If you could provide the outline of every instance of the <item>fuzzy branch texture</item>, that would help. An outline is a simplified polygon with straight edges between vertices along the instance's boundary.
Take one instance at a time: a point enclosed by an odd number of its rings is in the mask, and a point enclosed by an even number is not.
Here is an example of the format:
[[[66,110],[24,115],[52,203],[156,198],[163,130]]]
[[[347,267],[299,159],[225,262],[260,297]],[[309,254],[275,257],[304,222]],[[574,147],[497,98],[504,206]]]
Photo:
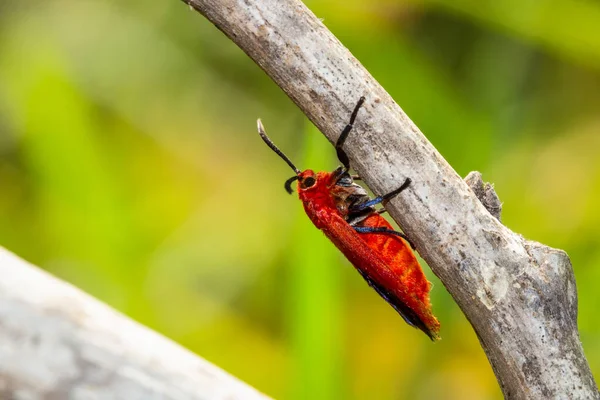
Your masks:
[[[368,98],[344,147],[354,167],[374,193],[381,194],[391,191],[408,176],[413,182],[409,189],[389,202],[386,208],[416,245],[418,251],[445,285],[474,328],[507,399],[546,399],[551,398],[600,399],[598,391],[581,346],[577,326],[577,295],[572,266],[566,253],[525,239],[502,225],[499,219],[500,204],[491,186],[472,176],[468,178],[472,188],[464,182],[381,86],[308,8],[298,0],[183,0],[192,8],[201,13],[234,42],[265,71],[331,141],[335,143],[360,95]],[[254,124],[249,122],[249,132],[253,132]]]
[[[55,278],[0,248],[0,353],[0,399],[19,400],[69,399],[74,400],[112,399],[117,400],[269,400],[264,395],[171,341],[129,319],[70,285]]]

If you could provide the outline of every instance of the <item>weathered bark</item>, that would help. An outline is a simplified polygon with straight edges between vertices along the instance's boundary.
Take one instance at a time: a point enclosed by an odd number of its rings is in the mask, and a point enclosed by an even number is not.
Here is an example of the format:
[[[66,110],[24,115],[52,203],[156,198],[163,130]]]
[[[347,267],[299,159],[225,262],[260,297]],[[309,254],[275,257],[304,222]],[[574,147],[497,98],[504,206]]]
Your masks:
[[[573,272],[567,253],[525,239],[506,228],[483,206],[474,193],[448,164],[394,101],[352,55],[299,0],[183,0],[191,7],[203,14],[255,61],[288,95],[332,142],[338,137],[360,95],[368,97],[345,148],[356,170],[375,193],[386,193],[393,189],[408,176],[414,181],[411,187],[388,203],[387,209],[416,245],[419,252],[442,281],[472,324],[488,357],[505,396],[512,399],[541,398],[600,399],[594,380],[582,350],[577,328],[577,296]],[[481,190],[483,200],[491,193],[484,186]],[[490,197],[487,205],[493,208],[494,200]]]
[[[68,284],[64,283],[0,248],[0,350],[0,399],[7,400],[83,399],[148,400],[219,400],[242,399],[265,400],[269,398],[169,340],[136,323]]]

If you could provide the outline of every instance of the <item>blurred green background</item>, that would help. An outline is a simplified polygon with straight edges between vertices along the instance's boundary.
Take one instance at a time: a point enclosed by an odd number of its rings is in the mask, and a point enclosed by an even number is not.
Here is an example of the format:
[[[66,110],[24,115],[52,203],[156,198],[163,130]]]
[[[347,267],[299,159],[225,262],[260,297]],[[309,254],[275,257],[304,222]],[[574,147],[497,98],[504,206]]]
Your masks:
[[[431,302],[442,325],[442,341],[433,345],[424,334],[407,326],[371,289],[305,217],[298,200],[285,194],[282,185],[291,170],[257,138],[254,119],[262,117],[268,132],[299,166],[330,170],[337,165],[333,148],[256,65],[204,18],[177,1],[2,0],[0,10],[0,244],[187,347],[273,397],[284,399],[499,399],[502,395],[473,331],[440,282],[424,266],[434,285]],[[385,87],[461,175],[477,169],[494,185],[504,205],[503,223],[523,236],[566,250],[572,258],[579,290],[579,325],[584,348],[597,379],[600,375],[600,291],[600,60],[600,2],[579,1],[353,0],[310,0],[307,4]]]

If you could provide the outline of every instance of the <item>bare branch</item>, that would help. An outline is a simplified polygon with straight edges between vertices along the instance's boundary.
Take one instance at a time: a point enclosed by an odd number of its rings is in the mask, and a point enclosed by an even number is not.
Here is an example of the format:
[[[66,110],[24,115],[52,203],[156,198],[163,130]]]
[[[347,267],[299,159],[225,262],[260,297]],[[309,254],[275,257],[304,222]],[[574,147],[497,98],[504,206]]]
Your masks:
[[[363,95],[368,97],[345,147],[353,166],[375,193],[387,193],[408,175],[413,181],[411,187],[388,204],[389,212],[415,243],[419,252],[442,281],[472,324],[493,368],[505,396],[512,399],[541,398],[600,399],[596,386],[582,350],[577,329],[577,299],[574,276],[568,256],[564,252],[525,240],[505,227],[488,212],[473,192],[441,156],[394,101],[350,53],[299,0],[183,0],[204,15],[250,56],[288,95],[332,142],[337,138],[358,99]]]
[[[238,399],[267,400],[267,397],[171,341],[136,323],[73,287],[53,277],[0,248],[0,355],[0,399],[104,399],[127,400],[139,399],[170,400],[223,400]]]

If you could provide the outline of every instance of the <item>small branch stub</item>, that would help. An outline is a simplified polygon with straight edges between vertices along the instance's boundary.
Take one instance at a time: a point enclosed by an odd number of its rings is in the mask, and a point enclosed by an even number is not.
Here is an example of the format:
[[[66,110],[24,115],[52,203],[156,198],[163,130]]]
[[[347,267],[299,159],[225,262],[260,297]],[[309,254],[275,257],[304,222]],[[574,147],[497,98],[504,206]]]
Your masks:
[[[501,221],[502,204],[497,194],[496,193],[492,184],[483,181],[481,173],[477,171],[471,171],[464,180],[473,191],[476,196],[492,216]]]

